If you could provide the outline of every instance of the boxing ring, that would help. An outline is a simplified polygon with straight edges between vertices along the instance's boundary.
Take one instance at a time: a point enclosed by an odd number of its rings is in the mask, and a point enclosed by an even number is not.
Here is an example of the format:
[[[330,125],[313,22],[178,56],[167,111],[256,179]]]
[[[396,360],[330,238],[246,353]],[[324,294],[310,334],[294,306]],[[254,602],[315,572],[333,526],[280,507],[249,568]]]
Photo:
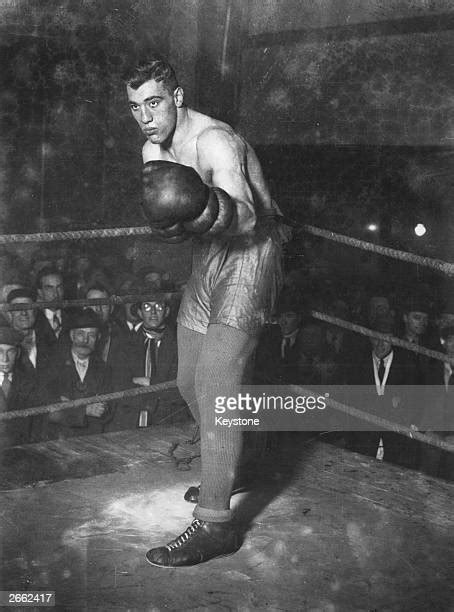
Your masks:
[[[346,451],[323,442],[318,436],[285,434],[285,445],[264,458],[261,475],[250,491],[232,498],[236,518],[250,526],[244,545],[236,555],[198,566],[164,571],[145,564],[144,551],[185,527],[192,508],[181,497],[186,488],[198,481],[200,465],[196,450],[191,454],[191,472],[175,470],[175,459],[169,450],[177,444],[192,446],[192,428],[156,426],[148,429],[49,441],[8,449],[0,473],[2,508],[1,539],[3,562],[1,573],[2,589],[55,591],[59,609],[144,610],[321,610],[454,610],[453,484]],[[299,225],[303,231],[347,245],[430,268],[454,277],[454,264],[399,251],[311,226]],[[160,384],[0,414],[0,421],[39,415],[100,402],[169,391],[175,387],[175,380]],[[147,226],[0,236],[0,244],[141,236],[152,234]],[[452,453],[453,444],[330,398],[327,405],[345,414]],[[390,340],[393,344],[441,361],[450,361],[446,355],[314,310],[312,317],[362,335]],[[91,300],[67,300],[51,306],[118,304],[146,299],[146,294]],[[24,305],[1,305],[4,310],[24,309]],[[311,390],[292,385],[293,390],[308,394]],[[41,309],[45,302],[28,306]]]

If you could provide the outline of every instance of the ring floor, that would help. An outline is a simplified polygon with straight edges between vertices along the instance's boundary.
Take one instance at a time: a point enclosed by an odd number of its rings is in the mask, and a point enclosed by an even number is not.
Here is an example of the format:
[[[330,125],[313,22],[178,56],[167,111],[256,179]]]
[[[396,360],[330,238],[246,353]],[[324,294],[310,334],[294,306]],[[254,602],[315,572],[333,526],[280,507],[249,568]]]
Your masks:
[[[56,591],[56,610],[193,611],[239,610],[333,612],[454,611],[454,545],[453,484],[353,454],[304,434],[274,434],[273,444],[260,465],[260,475],[251,491],[233,497],[236,520],[249,527],[241,550],[234,555],[189,568],[161,569],[148,565],[144,556],[147,549],[167,542],[187,528],[193,507],[182,499],[186,487],[199,482],[200,460],[194,458],[189,471],[178,470],[168,450],[175,443],[189,440],[190,430],[163,427],[44,443],[13,449],[4,457],[1,472],[1,590]]]

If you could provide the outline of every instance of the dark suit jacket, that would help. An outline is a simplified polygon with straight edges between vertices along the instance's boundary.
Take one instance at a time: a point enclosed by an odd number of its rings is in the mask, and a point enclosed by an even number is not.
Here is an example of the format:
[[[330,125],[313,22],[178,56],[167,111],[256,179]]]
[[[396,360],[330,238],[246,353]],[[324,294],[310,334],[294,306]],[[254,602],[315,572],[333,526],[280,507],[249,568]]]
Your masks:
[[[38,405],[42,403],[42,399],[39,394],[36,377],[26,369],[19,364],[15,368],[10,391],[6,399],[0,388],[0,412],[5,412],[19,410]],[[0,448],[27,443],[32,441],[32,418],[28,417],[4,421],[0,421]]]
[[[175,328],[168,326],[165,330],[159,347],[157,352],[156,371],[150,382],[152,384],[172,380],[176,378],[178,363],[177,338]],[[145,354],[144,337],[140,327],[136,332],[133,340],[134,352],[134,376],[139,377],[144,376],[145,364]]]
[[[153,421],[158,422],[181,407],[182,402],[177,389],[161,394],[147,394],[134,399],[120,401],[116,407],[113,419],[108,425],[107,430],[131,429],[137,427],[140,409],[148,410]],[[173,380],[176,378],[178,365],[177,339],[175,328],[168,326],[164,332],[157,352],[156,371],[150,382],[152,384]],[[143,377],[145,368],[145,350],[143,333],[139,328],[130,341],[126,341],[123,350],[127,347],[133,377]]]
[[[258,343],[256,351],[255,366],[255,375],[254,377],[256,384],[266,385],[275,384],[298,384],[299,381],[298,368],[300,350],[298,333],[294,345],[288,349],[287,357],[283,359],[281,354],[282,334],[279,325],[267,325],[263,330]]]
[[[73,360],[70,348],[66,347],[55,352],[42,383],[49,403],[58,402],[62,396],[72,400],[112,392],[111,369],[94,353],[90,356],[88,368],[83,383],[80,379]],[[73,435],[80,435],[86,433],[101,433],[107,421],[111,419],[110,408],[99,418],[86,416],[85,408],[81,407],[62,411],[58,414],[58,423],[49,422],[49,436],[58,435],[62,436]]]
[[[37,336],[37,342],[39,338],[41,344],[52,348],[57,345],[61,346],[62,345],[69,346],[70,342],[69,335],[68,324],[71,313],[71,309],[63,309],[61,312],[62,319],[61,323],[62,327],[58,339],[56,336],[44,312],[40,310],[37,310],[35,325],[35,329]]]
[[[416,387],[418,380],[418,373],[415,361],[408,351],[393,347],[393,358],[386,383],[384,396],[378,396],[375,384],[374,371],[371,350],[358,357],[357,363],[351,363],[346,381],[344,402],[361,410],[400,424],[408,426],[419,423],[420,409]],[[411,467],[416,467],[417,459],[417,445],[407,437],[388,431],[375,431],[372,425],[370,431],[357,431],[351,436],[350,449],[375,456],[380,438],[384,439],[385,453],[385,459],[394,462]],[[358,428],[364,430],[365,424],[357,421]],[[349,423],[355,425],[355,420]]]

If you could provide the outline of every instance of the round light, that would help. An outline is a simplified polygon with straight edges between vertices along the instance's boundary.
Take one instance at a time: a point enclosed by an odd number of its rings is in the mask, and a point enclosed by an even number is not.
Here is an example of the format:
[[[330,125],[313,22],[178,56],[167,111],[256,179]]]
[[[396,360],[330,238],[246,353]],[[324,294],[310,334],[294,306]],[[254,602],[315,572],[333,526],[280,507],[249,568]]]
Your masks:
[[[367,226],[367,228],[368,230],[374,232],[378,230],[378,225],[374,223],[372,223]]]
[[[427,231],[425,226],[421,223],[419,223],[415,226],[414,230],[415,234],[419,237],[423,236],[426,232]]]

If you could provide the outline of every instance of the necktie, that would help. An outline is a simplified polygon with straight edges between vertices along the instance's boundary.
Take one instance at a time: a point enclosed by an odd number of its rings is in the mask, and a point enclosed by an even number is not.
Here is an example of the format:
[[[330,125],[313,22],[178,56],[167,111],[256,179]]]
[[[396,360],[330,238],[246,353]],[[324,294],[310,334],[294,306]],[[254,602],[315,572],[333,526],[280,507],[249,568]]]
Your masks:
[[[61,322],[57,314],[56,313],[53,315],[52,326],[53,330],[56,336],[58,337],[61,327]]]
[[[0,373],[0,375],[3,379],[1,383],[1,388],[5,399],[7,399],[11,388],[11,382],[10,382],[8,374],[2,373]]]
[[[287,359],[290,346],[290,338],[288,337],[284,337],[282,341],[281,350],[281,355],[283,359]]]
[[[145,377],[152,378],[156,371],[156,339],[149,335],[145,335],[144,346],[145,344]]]
[[[382,359],[380,359],[378,370],[378,376],[380,384],[383,382],[384,377],[385,373],[385,369],[384,360]]]

